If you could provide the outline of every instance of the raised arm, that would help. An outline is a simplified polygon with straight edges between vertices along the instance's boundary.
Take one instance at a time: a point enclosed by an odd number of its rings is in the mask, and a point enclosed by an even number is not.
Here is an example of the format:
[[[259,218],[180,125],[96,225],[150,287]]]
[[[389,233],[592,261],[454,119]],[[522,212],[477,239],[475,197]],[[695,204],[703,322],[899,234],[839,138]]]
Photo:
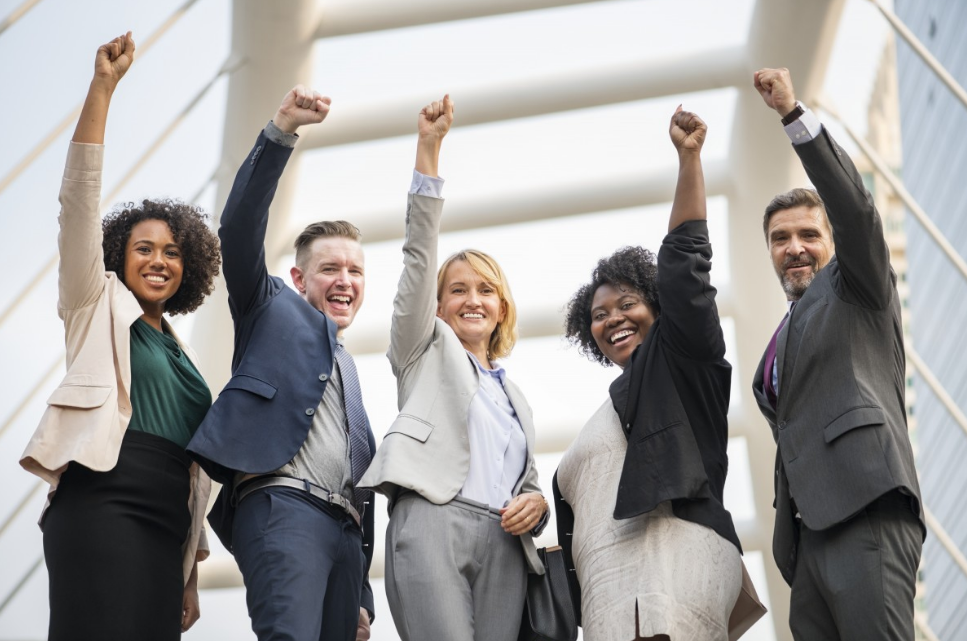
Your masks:
[[[887,305],[893,296],[893,276],[881,219],[859,173],[848,156],[819,123],[811,111],[798,104],[788,68],[767,69],[754,72],[754,85],[767,105],[781,116],[807,175],[824,202],[828,219],[832,230],[836,257],[842,278],[834,281],[839,295],[848,302],[871,308],[881,308]],[[802,124],[807,118],[815,122],[815,128]]]
[[[222,214],[219,231],[223,261],[223,270],[233,315],[243,314],[272,292],[265,259],[264,243],[267,230],[269,210],[280,178],[297,139],[296,131],[302,126],[322,122],[328,114],[331,100],[312,90],[298,84],[285,95],[273,119],[261,133],[252,151],[241,165]]]
[[[119,82],[133,63],[135,47],[131,32],[127,33],[98,48],[95,61],[95,71],[72,140],[76,143],[103,144],[108,112],[112,96]]]
[[[704,177],[700,155],[708,127],[696,114],[682,110],[680,105],[671,119],[669,135],[679,155],[679,173],[666,236],[658,255],[659,287],[663,336],[672,349],[693,359],[707,361],[724,357],[725,346],[715,301],[716,290],[710,283],[711,253],[706,221],[707,215]]]
[[[442,199],[420,194],[422,180],[438,178],[438,167],[441,145],[453,122],[454,106],[448,94],[442,100],[433,102],[422,109],[418,117],[418,137],[414,185],[409,195],[406,216],[406,234],[403,247],[404,266],[394,303],[389,359],[396,373],[414,361],[425,349],[432,337],[436,310],[436,278],[439,225],[442,212]]]
[[[680,105],[672,116],[669,128],[669,134],[679,156],[679,174],[668,227],[669,232],[688,220],[703,220],[707,219],[704,175],[700,155],[707,130],[706,125],[695,113],[684,111]]]
[[[59,307],[62,311],[77,309],[92,304],[102,292],[104,273],[100,203],[104,137],[109,107],[115,89],[133,62],[135,45],[130,32],[98,47],[95,58],[94,73],[69,150],[59,199],[61,203],[59,245]]]

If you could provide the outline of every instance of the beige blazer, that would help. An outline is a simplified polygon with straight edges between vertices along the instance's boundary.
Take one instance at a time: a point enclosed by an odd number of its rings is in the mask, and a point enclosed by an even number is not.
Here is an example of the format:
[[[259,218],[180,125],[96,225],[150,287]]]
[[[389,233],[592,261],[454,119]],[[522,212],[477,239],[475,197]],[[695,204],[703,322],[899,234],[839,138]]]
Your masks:
[[[445,504],[454,498],[464,485],[469,471],[470,451],[467,426],[469,406],[479,387],[478,370],[452,329],[436,315],[436,280],[438,236],[443,200],[425,196],[409,195],[406,219],[406,236],[403,247],[404,269],[395,299],[388,357],[397,380],[399,414],[388,430],[359,486],[374,488],[394,501],[402,489],[415,491],[434,504]],[[527,447],[525,470],[514,488],[514,496],[527,491],[541,493],[534,461],[535,433],[531,409],[518,388],[505,377],[504,388],[523,428]],[[544,573],[530,533],[519,536],[531,571]]]
[[[60,194],[61,210],[58,242],[60,251],[58,312],[65,325],[67,374],[48,399],[48,406],[20,461],[21,465],[50,484],[45,512],[69,461],[75,461],[95,471],[109,471],[116,465],[123,436],[131,417],[130,327],[143,313],[136,299],[113,272],[105,272],[102,245],[102,226],[99,210],[103,145],[71,143]],[[194,462],[191,467],[191,489],[189,497],[191,528],[184,548],[183,565],[186,583],[195,561],[207,558],[209,550],[203,524],[211,483],[209,477]],[[166,328],[194,362],[196,356],[165,324]]]

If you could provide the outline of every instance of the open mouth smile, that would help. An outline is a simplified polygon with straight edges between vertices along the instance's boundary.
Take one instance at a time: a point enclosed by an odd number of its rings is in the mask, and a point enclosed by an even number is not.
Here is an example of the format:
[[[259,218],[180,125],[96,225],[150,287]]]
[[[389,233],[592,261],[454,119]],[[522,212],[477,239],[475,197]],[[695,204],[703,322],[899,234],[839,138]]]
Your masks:
[[[628,341],[635,333],[636,335],[636,330],[629,329],[625,329],[617,332],[611,335],[608,340],[613,345],[618,345]]]
[[[351,296],[340,294],[330,296],[326,299],[335,309],[349,309],[352,301]]]

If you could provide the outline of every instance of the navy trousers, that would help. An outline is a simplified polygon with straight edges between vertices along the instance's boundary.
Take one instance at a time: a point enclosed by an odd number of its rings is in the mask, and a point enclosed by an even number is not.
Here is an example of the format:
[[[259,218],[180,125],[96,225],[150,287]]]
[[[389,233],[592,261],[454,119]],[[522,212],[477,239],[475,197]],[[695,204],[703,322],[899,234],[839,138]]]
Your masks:
[[[261,641],[354,641],[359,618],[361,589],[365,565],[361,530],[343,510],[297,489],[278,487],[268,487],[251,493],[238,505],[233,526],[234,554],[244,579],[247,603],[253,630]]]

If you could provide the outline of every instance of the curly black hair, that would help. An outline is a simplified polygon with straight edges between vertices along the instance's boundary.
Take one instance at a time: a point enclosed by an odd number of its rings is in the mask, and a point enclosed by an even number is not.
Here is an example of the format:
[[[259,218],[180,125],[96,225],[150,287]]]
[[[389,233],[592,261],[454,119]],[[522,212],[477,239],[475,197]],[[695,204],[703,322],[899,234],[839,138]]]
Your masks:
[[[153,200],[144,199],[139,205],[132,202],[119,204],[102,220],[104,261],[106,270],[115,272],[120,280],[124,283],[125,252],[132,228],[144,220],[161,220],[167,224],[176,243],[180,246],[183,264],[183,276],[179,290],[165,303],[165,312],[172,315],[189,313],[197,309],[214,288],[214,280],[218,273],[221,262],[218,237],[208,226],[209,216],[200,208],[171,199]]]
[[[637,246],[621,248],[609,257],[600,259],[592,274],[591,281],[579,288],[567,305],[565,320],[565,336],[572,345],[576,345],[581,353],[605,366],[609,366],[613,364],[600,350],[591,332],[591,308],[594,295],[599,287],[605,284],[623,288],[631,288],[641,295],[656,319],[660,313],[660,306],[658,292],[658,271],[655,253]]]

